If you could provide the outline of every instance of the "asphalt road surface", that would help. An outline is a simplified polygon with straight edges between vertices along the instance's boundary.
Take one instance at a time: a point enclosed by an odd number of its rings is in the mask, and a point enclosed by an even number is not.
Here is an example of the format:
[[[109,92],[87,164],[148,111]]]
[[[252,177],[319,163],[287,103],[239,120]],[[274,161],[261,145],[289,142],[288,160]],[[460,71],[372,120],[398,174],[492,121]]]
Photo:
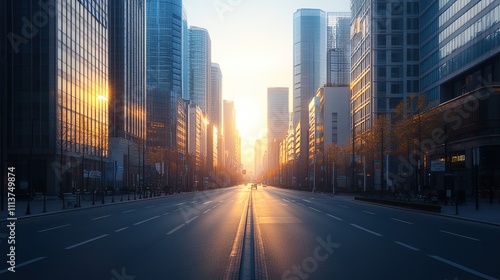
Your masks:
[[[187,279],[445,279],[500,279],[500,227],[428,214],[379,206],[353,201],[351,197],[309,193],[259,186],[257,190],[251,190],[249,185],[111,205],[17,220],[13,232],[8,228],[9,222],[2,221],[0,235],[0,279],[42,279],[67,280],[110,279],[114,280]],[[9,271],[10,248],[8,236],[15,232],[15,272]]]

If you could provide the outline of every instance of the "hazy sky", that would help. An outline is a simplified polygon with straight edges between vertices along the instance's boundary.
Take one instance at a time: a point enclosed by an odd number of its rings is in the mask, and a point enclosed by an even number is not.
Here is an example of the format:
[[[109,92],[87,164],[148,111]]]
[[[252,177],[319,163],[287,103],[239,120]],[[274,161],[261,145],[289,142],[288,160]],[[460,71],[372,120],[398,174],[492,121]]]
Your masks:
[[[242,159],[245,170],[253,171],[253,147],[256,139],[263,137],[266,133],[266,96],[268,87],[288,87],[291,95],[293,91],[292,83],[293,13],[299,8],[319,8],[327,12],[350,12],[350,1],[342,0],[184,0],[189,25],[205,28],[209,31],[212,43],[212,61],[220,64],[223,77],[223,98],[235,101],[237,120],[237,127],[242,138]]]

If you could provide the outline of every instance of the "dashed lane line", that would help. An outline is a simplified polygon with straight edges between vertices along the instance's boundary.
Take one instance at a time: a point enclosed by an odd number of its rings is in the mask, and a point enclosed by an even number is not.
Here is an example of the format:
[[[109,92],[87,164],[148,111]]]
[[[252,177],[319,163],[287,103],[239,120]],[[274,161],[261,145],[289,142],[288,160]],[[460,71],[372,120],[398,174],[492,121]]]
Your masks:
[[[341,221],[344,220],[340,218],[332,215],[330,214],[325,214],[328,216],[337,220]]]
[[[390,219],[398,222],[407,224],[412,225],[414,224],[412,223],[404,220],[393,218]]]
[[[412,250],[415,251],[420,251],[420,249],[414,247],[404,243],[397,241],[393,241],[397,244]]]
[[[149,221],[160,217],[161,216],[155,216],[147,219],[133,224],[135,226]]]
[[[447,234],[452,235],[463,238],[471,240],[480,242],[481,240],[471,237],[451,232],[442,230],[439,231]]]
[[[472,269],[459,264],[446,259],[440,257],[435,255],[427,255],[430,257],[434,259],[449,265],[457,268],[475,275],[484,279],[491,280],[498,280],[498,278],[493,277],[474,270]]]
[[[381,236],[383,235],[376,232],[369,230],[358,225],[354,224],[351,223],[350,225],[364,231],[372,234],[377,236]]]
[[[166,234],[169,235],[173,233],[181,228],[187,224],[182,224],[180,225],[169,232]]]
[[[72,225],[70,224],[66,224],[64,225],[58,226],[46,229],[41,230],[37,231],[40,233],[49,231],[65,227]]]
[[[109,235],[108,234],[104,234],[104,235],[99,236],[82,242],[69,246],[64,249],[69,250],[80,246],[94,241],[105,237]]]

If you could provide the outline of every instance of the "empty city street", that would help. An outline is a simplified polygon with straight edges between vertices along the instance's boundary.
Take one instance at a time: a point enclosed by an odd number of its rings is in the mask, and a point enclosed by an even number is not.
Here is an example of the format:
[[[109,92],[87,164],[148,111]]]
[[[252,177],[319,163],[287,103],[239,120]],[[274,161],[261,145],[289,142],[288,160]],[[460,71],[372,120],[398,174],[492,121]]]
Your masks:
[[[497,263],[500,258],[500,245],[495,239],[500,233],[499,227],[435,215],[383,207],[354,201],[350,196],[332,196],[328,194],[316,194],[258,186],[257,190],[251,190],[250,186],[242,186],[110,205],[18,220],[16,224],[16,273],[8,272],[4,253],[0,273],[1,279],[40,279],[41,275],[46,279],[272,279],[499,279],[500,271]],[[8,241],[2,238],[2,249]],[[2,228],[6,228],[6,222],[2,222]]]

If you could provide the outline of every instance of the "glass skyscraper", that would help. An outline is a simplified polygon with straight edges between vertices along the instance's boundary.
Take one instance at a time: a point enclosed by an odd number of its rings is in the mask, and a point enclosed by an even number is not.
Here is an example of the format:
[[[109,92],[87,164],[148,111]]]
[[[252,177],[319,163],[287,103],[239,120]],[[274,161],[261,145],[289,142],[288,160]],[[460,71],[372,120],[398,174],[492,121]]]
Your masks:
[[[215,63],[211,63],[211,85],[210,92],[208,100],[208,112],[207,112],[210,123],[216,125],[219,135],[222,131],[222,73],[219,64]]]
[[[350,25],[351,13],[333,13],[329,12],[327,15],[327,84],[331,86],[348,86],[350,82]]]
[[[446,1],[434,1],[426,0],[420,1],[421,15],[421,26],[420,72],[421,78],[420,85],[421,91],[426,93],[429,100],[436,104],[444,102],[477,88],[500,82],[498,71],[500,67],[498,58],[500,51],[500,2],[495,0],[471,1],[458,0]]]
[[[294,126],[300,125],[300,147],[308,147],[308,135],[309,113],[308,106],[310,101],[314,96],[318,88],[322,87],[327,82],[326,78],[327,32],[327,16],[324,11],[317,9],[299,9],[294,13],[293,20],[293,81],[294,85],[293,92],[293,116]],[[306,186],[307,171],[305,167],[307,166],[307,149],[301,149],[299,156],[299,164],[301,172],[297,177],[302,187]]]
[[[289,123],[289,89],[285,87],[267,88],[267,135],[268,141],[267,145],[268,159],[268,167],[270,171],[276,172],[279,165],[279,145],[287,134]],[[278,182],[268,182],[274,184]]]
[[[109,1],[109,39],[109,65],[109,133],[110,157],[112,162],[116,162],[118,166],[123,166],[125,173],[116,173],[116,187],[121,188],[125,180],[122,175],[129,179],[138,178],[137,174],[141,174],[141,164],[145,164],[143,160],[146,121],[146,115],[145,38],[145,16],[146,10],[144,0],[128,0],[126,1]],[[113,182],[113,174],[108,181]],[[132,187],[129,181],[127,187]]]
[[[2,33],[7,35],[3,50],[3,69],[2,77],[8,104],[7,111],[7,145],[9,166],[17,166],[18,192],[40,192],[48,194],[55,194],[88,187],[83,181],[84,173],[91,171],[102,171],[102,162],[108,155],[108,8],[107,1],[14,1],[1,1],[0,9],[4,23]],[[30,28],[22,18],[33,19],[32,24],[37,28]],[[92,177],[89,184],[96,186],[100,182]]]
[[[193,26],[189,28],[189,99],[191,103],[199,106],[204,113],[207,113],[208,107],[208,101],[211,81],[210,77],[211,71],[211,40],[208,32],[206,29]]]
[[[146,0],[146,76],[147,98],[147,147],[171,148],[176,146],[177,139],[176,132],[177,106],[178,100],[182,98],[182,52],[183,46],[182,35],[183,21],[182,0]]]

